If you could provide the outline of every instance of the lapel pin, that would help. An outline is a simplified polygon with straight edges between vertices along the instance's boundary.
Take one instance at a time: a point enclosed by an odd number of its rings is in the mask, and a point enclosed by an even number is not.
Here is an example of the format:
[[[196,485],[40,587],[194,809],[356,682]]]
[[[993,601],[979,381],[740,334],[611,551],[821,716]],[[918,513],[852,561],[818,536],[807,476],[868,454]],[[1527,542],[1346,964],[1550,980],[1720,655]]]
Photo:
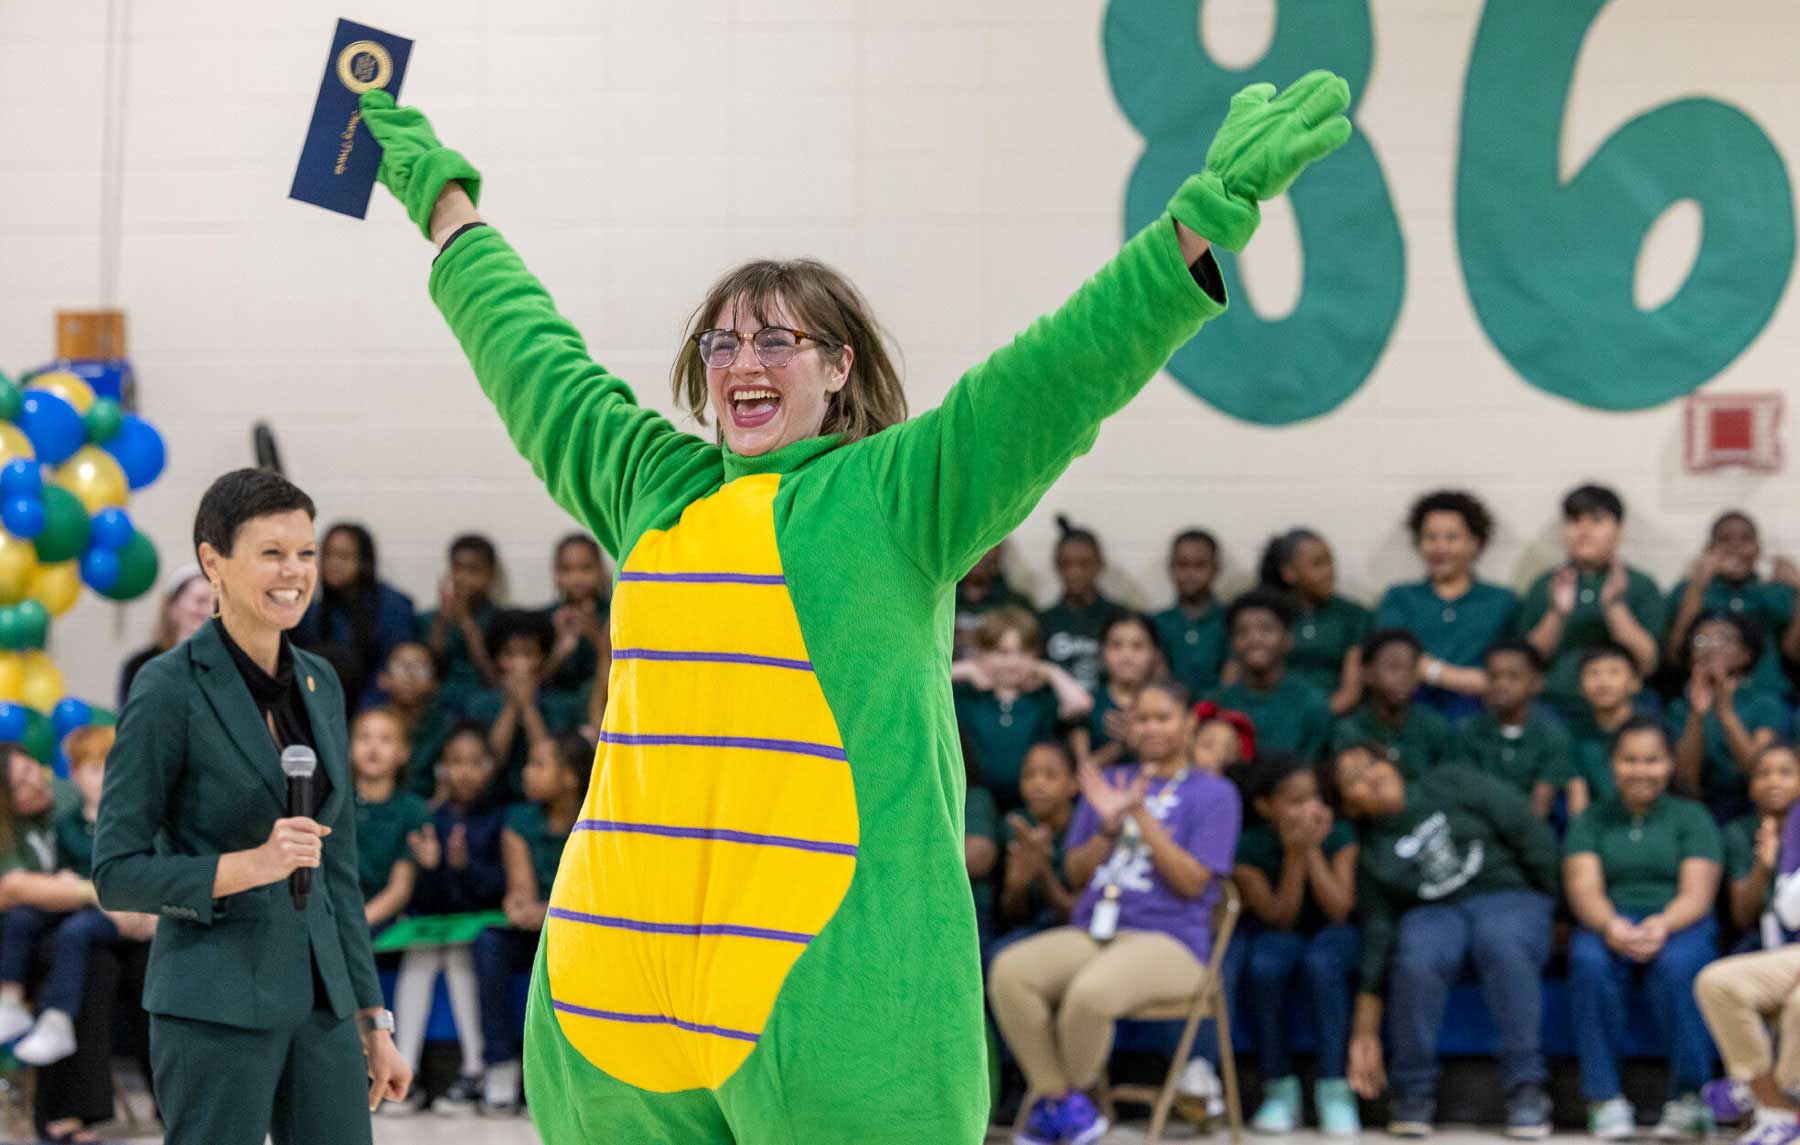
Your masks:
[[[314,678],[310,674],[307,678],[307,685],[309,692],[316,692],[316,686]]]

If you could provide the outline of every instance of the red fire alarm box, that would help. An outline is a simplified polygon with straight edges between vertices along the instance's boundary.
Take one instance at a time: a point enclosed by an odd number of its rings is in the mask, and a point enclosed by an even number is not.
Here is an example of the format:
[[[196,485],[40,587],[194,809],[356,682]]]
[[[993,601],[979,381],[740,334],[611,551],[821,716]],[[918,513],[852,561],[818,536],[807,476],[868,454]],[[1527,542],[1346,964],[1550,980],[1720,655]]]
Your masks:
[[[1688,472],[1704,472],[1726,467],[1739,467],[1760,472],[1777,472],[1781,467],[1780,425],[1784,402],[1780,392],[1727,394],[1695,394],[1686,401],[1684,462]]]

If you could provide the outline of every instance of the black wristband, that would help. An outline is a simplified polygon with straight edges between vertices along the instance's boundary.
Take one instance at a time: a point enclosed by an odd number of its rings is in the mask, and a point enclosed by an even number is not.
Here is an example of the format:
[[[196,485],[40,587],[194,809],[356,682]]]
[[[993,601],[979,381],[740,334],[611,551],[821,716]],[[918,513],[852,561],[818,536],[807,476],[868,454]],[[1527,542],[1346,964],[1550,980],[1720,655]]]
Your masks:
[[[487,226],[485,222],[477,221],[462,225],[456,230],[442,243],[438,252],[434,257],[433,264],[444,255],[457,240],[465,234],[475,229]]]
[[[1190,265],[1190,271],[1195,281],[1207,295],[1217,302],[1224,303],[1226,299],[1226,293],[1220,270],[1210,247]]]

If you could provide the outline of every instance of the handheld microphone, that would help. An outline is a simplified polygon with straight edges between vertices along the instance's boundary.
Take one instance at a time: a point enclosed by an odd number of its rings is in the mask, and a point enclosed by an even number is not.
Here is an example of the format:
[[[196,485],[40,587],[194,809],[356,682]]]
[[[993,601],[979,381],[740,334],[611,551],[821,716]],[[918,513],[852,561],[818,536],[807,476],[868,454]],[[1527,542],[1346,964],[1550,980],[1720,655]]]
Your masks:
[[[297,744],[284,749],[279,762],[287,779],[287,812],[289,817],[311,817],[314,809],[314,777],[319,763],[313,748]],[[305,910],[309,899],[313,872],[309,867],[292,870],[288,879],[291,898],[296,910]]]

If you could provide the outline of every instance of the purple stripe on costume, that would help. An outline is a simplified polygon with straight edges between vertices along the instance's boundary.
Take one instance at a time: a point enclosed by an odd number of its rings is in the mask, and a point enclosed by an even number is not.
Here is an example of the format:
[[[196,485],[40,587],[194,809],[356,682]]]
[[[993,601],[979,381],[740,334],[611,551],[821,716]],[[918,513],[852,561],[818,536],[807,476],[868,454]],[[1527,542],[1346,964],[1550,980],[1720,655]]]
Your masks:
[[[728,652],[662,650],[628,648],[613,650],[612,658],[616,660],[641,660],[671,662],[693,662],[743,664],[812,671],[812,664],[806,660]]]
[[[758,1034],[721,1027],[689,1022],[659,1014],[636,1014],[603,1010],[568,1003],[552,998],[553,1009],[574,1015],[602,1020],[641,1024],[657,1024],[670,1025],[689,1032],[707,1034],[755,1043],[760,1039]]]
[[[583,819],[576,822],[573,829],[577,831],[612,832],[646,834],[675,838],[705,839],[756,845],[774,846],[819,853],[853,856],[857,854],[857,845],[739,831],[721,828],[704,828],[635,823],[612,820]]]
[[[808,944],[815,935],[798,932],[730,924],[691,924],[647,922],[551,907],[547,912],[551,917],[578,923],[628,930],[642,933],[693,936],[720,935],[763,939],[801,944]]]
[[[619,580],[625,582],[704,584],[731,584],[785,586],[785,577],[780,574],[754,574],[730,572],[656,572],[626,571],[619,574]]]
[[[599,738],[601,743],[629,746],[676,746],[740,748],[807,755],[841,761],[848,761],[844,748],[804,741],[749,737],[647,734],[630,734],[601,731]]]

